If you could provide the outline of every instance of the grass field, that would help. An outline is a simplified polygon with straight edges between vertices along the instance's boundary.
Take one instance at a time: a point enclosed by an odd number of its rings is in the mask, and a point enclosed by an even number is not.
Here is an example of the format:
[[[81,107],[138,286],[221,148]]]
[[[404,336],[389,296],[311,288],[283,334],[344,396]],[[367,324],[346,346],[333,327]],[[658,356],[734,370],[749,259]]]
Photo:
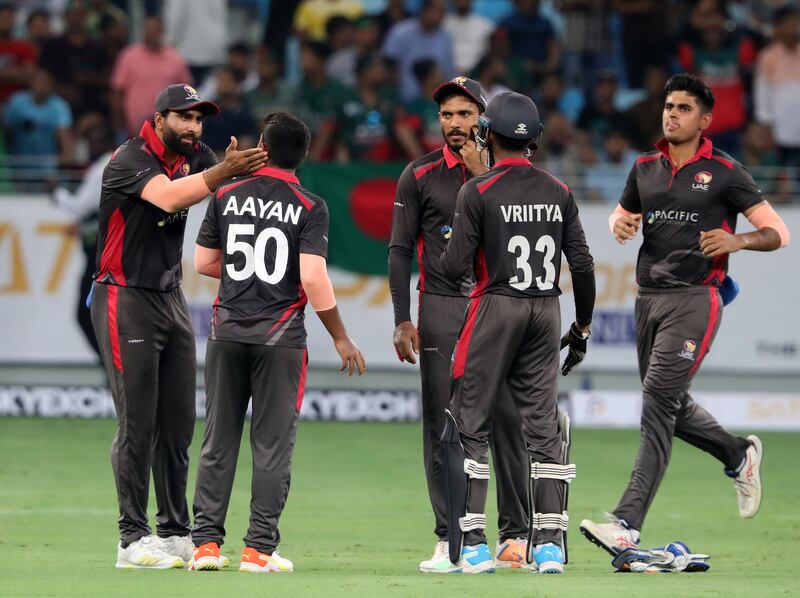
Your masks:
[[[216,573],[192,573],[184,571],[115,571],[116,503],[108,453],[115,423],[109,420],[33,420],[0,418],[0,596],[430,596],[518,595],[543,596],[787,596],[800,594],[798,555],[800,532],[800,485],[797,467],[800,444],[799,434],[762,434],[765,447],[765,501],[756,520],[739,520],[733,488],[717,462],[678,441],[671,466],[648,519],[644,541],[648,546],[682,538],[693,550],[711,553],[713,567],[707,574],[650,576],[614,574],[606,554],[580,537],[576,526],[583,517],[597,517],[613,507],[627,480],[639,434],[633,431],[576,430],[573,457],[579,469],[571,497],[571,562],[564,576],[543,576],[508,570],[485,576],[423,576],[416,571],[418,561],[428,557],[433,545],[432,524],[421,467],[419,427],[412,424],[358,424],[303,422],[300,427],[291,493],[281,524],[281,552],[296,563],[293,575],[245,575],[235,571],[248,516],[250,468],[249,447],[243,449],[228,521],[228,542],[222,550],[232,559],[232,570]],[[203,428],[200,424],[192,450],[193,472]],[[492,495],[488,518],[495,521]],[[490,543],[495,540],[495,528],[489,527]]]

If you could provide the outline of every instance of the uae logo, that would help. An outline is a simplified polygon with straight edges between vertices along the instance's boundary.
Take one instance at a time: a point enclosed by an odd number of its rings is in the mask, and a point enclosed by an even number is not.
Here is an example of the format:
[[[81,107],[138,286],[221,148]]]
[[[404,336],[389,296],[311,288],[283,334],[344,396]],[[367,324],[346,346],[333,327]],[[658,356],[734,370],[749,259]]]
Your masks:
[[[466,81],[466,77],[462,76],[457,76],[451,81],[459,85],[464,86]]]
[[[687,339],[683,345],[683,349],[678,355],[683,358],[687,359],[691,361],[695,361],[695,354],[697,347],[695,340]]]
[[[196,90],[192,87],[188,85],[184,85],[183,88],[187,95],[186,100],[198,100],[199,102],[199,98]]]
[[[188,175],[190,169],[190,165],[188,163],[184,163],[181,167],[181,172],[184,176]]]
[[[710,182],[712,181],[713,177],[711,173],[707,171],[702,171],[697,173],[694,177],[695,183],[691,186],[695,190],[699,190],[708,191]]]
[[[527,135],[527,127],[525,123],[519,123],[514,133],[518,135]]]

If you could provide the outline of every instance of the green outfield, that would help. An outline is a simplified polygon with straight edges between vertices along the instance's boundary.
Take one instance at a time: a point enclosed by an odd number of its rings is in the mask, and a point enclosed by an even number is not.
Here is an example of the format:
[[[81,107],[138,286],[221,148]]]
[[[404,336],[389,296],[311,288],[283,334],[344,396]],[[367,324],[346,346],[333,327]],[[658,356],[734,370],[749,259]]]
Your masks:
[[[797,471],[800,434],[765,434],[764,502],[758,518],[745,522],[738,517],[733,488],[716,461],[678,441],[671,467],[649,517],[644,540],[648,546],[681,538],[695,550],[711,553],[713,569],[705,574],[654,575],[613,574],[607,555],[583,539],[576,530],[579,520],[612,508],[626,481],[635,453],[638,435],[635,431],[576,430],[573,456],[579,472],[571,494],[571,562],[564,576],[541,576],[516,570],[481,576],[423,576],[416,571],[418,561],[429,557],[434,541],[422,470],[418,425],[301,422],[290,498],[281,523],[282,553],[295,562],[295,573],[286,576],[241,574],[235,571],[246,525],[249,500],[250,458],[246,439],[227,524],[229,537],[223,549],[233,562],[232,570],[217,573],[115,570],[116,506],[109,456],[114,421],[0,419],[0,596],[435,596],[699,596],[713,595],[784,596],[800,594],[798,555],[800,532],[800,484]],[[203,429],[199,425],[192,453],[192,475]],[[487,530],[493,543],[495,528]],[[492,506],[488,519],[495,520]]]

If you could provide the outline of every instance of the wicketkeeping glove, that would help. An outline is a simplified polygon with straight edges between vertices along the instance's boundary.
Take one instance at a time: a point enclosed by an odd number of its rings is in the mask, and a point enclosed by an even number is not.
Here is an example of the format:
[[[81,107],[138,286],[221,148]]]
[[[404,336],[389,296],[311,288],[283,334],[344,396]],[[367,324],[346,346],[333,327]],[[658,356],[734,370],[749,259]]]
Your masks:
[[[563,349],[569,345],[569,351],[561,369],[562,375],[567,376],[572,370],[572,369],[581,363],[585,357],[587,349],[587,341],[590,335],[580,331],[574,322],[568,332],[562,337],[560,348]]]

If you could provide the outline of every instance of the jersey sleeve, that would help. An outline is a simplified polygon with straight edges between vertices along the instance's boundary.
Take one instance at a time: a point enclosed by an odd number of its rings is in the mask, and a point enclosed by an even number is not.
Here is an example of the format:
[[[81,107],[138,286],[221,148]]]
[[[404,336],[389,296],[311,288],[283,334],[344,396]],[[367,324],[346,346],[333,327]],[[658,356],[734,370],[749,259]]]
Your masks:
[[[440,259],[440,264],[445,275],[457,279],[461,277],[468,272],[482,239],[483,223],[483,214],[481,198],[474,184],[464,184],[459,191],[453,221],[453,235]]]
[[[301,227],[299,235],[299,253],[303,253],[317,255],[327,259],[328,247],[329,213],[325,202],[319,201],[309,213]]]
[[[406,167],[399,178],[393,206],[391,236],[389,248],[390,253],[398,249],[410,258],[412,257],[415,245],[420,228],[420,203],[416,180],[413,169],[413,162]]]
[[[637,167],[635,164],[631,169],[626,184],[619,202],[622,207],[629,212],[636,214],[640,214],[642,210],[640,197],[637,182]]]
[[[219,222],[217,210],[219,200],[212,196],[211,200],[209,201],[204,219],[200,227],[196,241],[196,244],[212,249],[217,249],[222,247],[219,229]]]
[[[198,152],[199,158],[197,161],[198,171],[203,171],[218,164],[219,161],[216,154],[209,146],[204,143],[200,143],[200,148]]]
[[[741,165],[736,163],[732,171],[732,177],[726,194],[725,201],[737,212],[741,213],[756,205],[760,204],[764,200],[761,189],[758,187],[749,171]]]
[[[142,150],[128,146],[120,149],[108,164],[103,181],[104,186],[119,193],[135,196],[140,196],[143,189],[148,182],[157,175],[162,174],[159,164],[155,158]]]
[[[593,257],[590,252],[573,195],[570,192],[565,207],[565,215],[562,242],[562,250],[567,259],[571,274],[575,306],[576,322],[581,326],[591,324],[596,296],[596,286]]]

